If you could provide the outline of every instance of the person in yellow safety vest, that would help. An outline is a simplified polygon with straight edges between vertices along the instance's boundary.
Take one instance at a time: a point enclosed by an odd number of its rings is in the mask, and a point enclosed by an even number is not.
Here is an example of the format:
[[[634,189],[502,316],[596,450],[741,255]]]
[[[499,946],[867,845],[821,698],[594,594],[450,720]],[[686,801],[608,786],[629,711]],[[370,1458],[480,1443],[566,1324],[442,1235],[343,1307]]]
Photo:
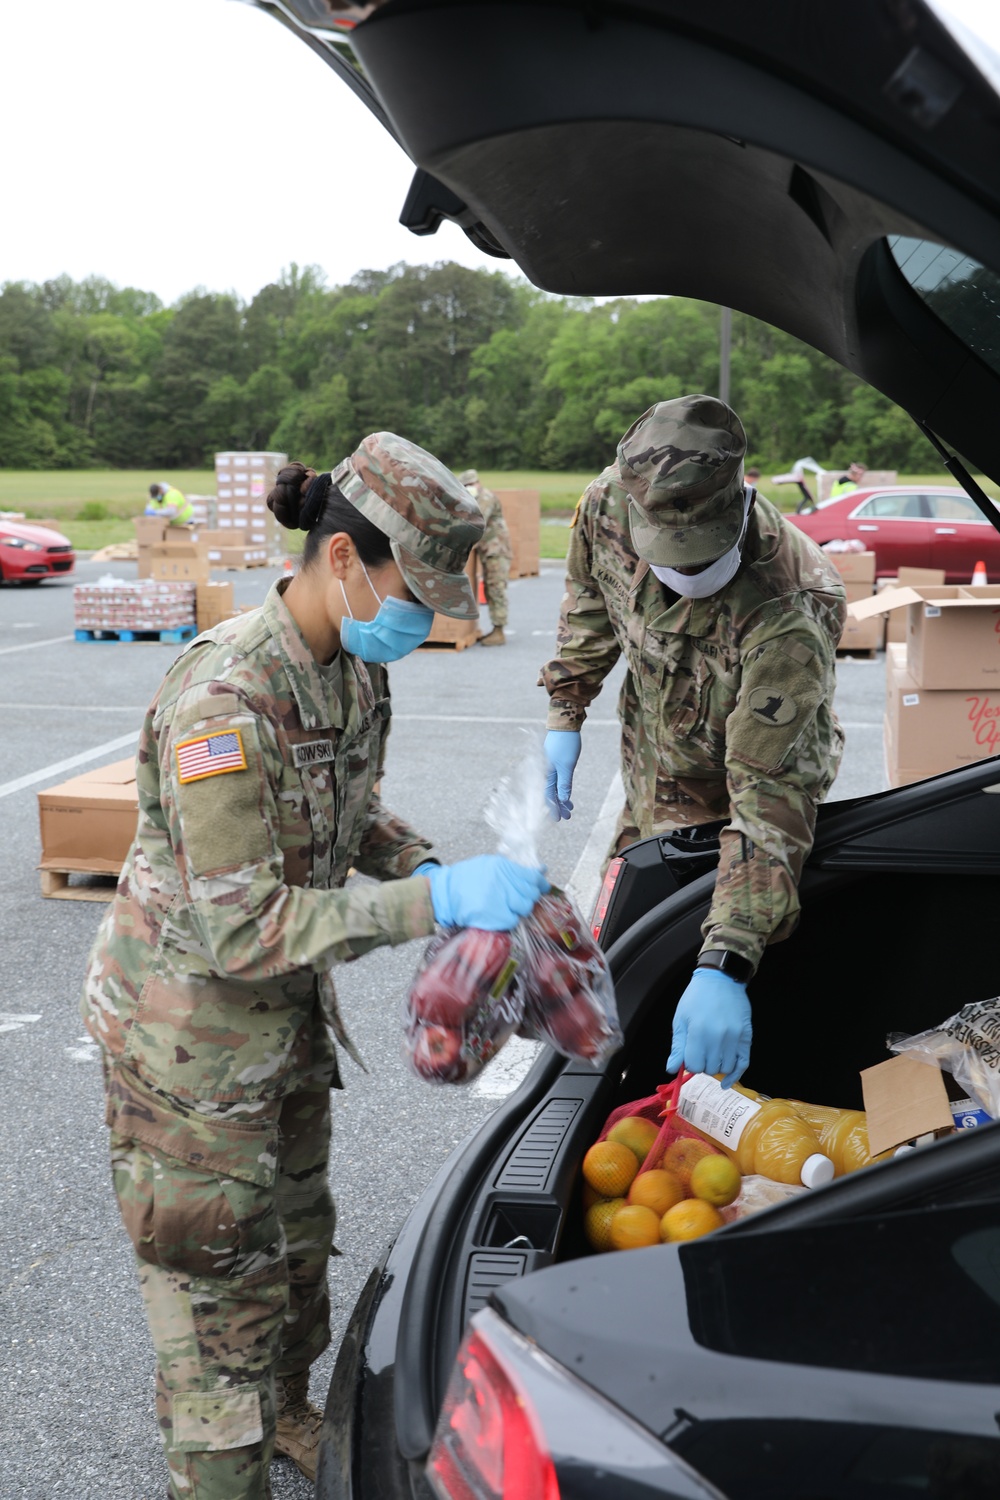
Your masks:
[[[830,492],[830,498],[835,499],[852,492],[857,488],[866,471],[866,465],[856,462],[850,462],[846,476],[842,475],[834,484]]]
[[[190,525],[193,519],[194,509],[191,501],[176,487],[163,483],[152,483],[149,488],[150,499],[145,509],[145,515],[161,517],[173,526]]]

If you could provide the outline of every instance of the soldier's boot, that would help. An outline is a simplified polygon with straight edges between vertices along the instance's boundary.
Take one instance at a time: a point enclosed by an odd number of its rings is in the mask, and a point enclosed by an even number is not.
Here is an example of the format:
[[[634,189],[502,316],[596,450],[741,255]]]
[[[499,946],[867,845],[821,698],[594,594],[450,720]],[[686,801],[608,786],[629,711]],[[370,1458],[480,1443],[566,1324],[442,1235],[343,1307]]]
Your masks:
[[[495,626],[489,633],[480,638],[479,644],[483,646],[501,646],[506,644],[505,634],[502,626]]]
[[[276,1378],[276,1422],[275,1453],[289,1457],[310,1481],[315,1482],[323,1413],[307,1396],[309,1369],[294,1375]]]

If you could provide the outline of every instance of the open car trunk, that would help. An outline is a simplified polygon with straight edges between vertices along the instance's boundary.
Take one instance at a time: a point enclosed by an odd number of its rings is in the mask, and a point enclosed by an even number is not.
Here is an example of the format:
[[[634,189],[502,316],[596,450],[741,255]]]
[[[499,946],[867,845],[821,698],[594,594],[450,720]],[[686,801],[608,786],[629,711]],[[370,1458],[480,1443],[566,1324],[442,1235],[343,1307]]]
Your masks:
[[[651,1276],[649,1297],[662,1315],[672,1296],[682,1310],[688,1306],[679,1264],[699,1265],[708,1247],[802,1232],[818,1244],[834,1227],[893,1212],[1000,1199],[1000,1129],[987,1127],[846,1177],[686,1246],[595,1257],[583,1237],[579,1164],[612,1108],[651,1093],[664,1081],[674,1007],[690,976],[713,884],[712,853],[703,838],[678,852],[668,840],[650,839],[632,849],[604,930],[627,1044],[602,1074],[545,1052],[518,1091],[456,1152],[426,1192],[359,1303],[331,1391],[328,1430],[345,1469],[391,1414],[399,1448],[416,1486],[460,1340],[470,1317],[490,1302],[556,1357],[574,1364],[584,1338],[642,1337],[634,1298],[616,1298],[639,1274]],[[1000,992],[1000,958],[995,937],[1000,895],[1000,762],[993,760],[879,796],[821,807],[816,842],[801,884],[803,917],[793,937],[769,949],[751,988],[755,1040],[746,1081],[763,1092],[862,1108],[859,1071],[886,1058],[886,1032],[924,1030],[970,1001]],[[595,1360],[585,1376],[614,1400],[624,1399],[614,1361]],[[399,1456],[383,1443],[373,1463],[384,1467],[382,1495],[400,1495]],[[592,1299],[583,1323],[562,1316],[579,1286],[589,1286]],[[765,1276],[769,1251],[757,1256],[757,1276]],[[628,1329],[615,1321],[628,1301]],[[320,1496],[352,1492],[319,1486]],[[751,1275],[741,1294],[753,1296]]]

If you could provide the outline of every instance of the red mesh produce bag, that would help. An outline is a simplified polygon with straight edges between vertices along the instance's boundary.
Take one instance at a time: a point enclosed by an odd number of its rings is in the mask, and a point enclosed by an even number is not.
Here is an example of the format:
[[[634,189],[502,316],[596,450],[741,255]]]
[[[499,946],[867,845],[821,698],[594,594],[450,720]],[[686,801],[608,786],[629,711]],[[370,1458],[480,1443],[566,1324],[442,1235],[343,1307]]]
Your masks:
[[[519,1035],[546,1042],[567,1057],[589,1061],[600,1068],[623,1043],[612,982],[604,955],[594,941],[578,909],[567,895],[555,888],[537,902],[530,916],[521,923],[518,932],[523,959],[516,984],[523,999],[524,1016]]]
[[[683,1181],[693,1163],[676,1143],[687,1140],[700,1143],[697,1157],[707,1154],[722,1155],[717,1147],[686,1122],[676,1111],[676,1100],[681,1084],[692,1075],[682,1072],[670,1085],[660,1085],[655,1094],[620,1107],[609,1115],[598,1138],[605,1141],[614,1126],[623,1120],[637,1117],[657,1126],[657,1134],[652,1140],[639,1172],[662,1168],[675,1172]]]
[[[406,999],[405,1038],[408,1061],[415,1074],[429,1081],[457,1083],[472,1080],[521,1024],[524,1006],[514,982],[519,966],[519,951],[515,934],[466,928],[440,934],[430,941]]]

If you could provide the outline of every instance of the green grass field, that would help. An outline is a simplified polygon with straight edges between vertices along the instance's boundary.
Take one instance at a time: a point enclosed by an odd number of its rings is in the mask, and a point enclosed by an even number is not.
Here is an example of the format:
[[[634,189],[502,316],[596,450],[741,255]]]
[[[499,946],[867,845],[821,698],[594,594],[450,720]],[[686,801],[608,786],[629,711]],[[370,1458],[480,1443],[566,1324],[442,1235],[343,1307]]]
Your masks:
[[[53,521],[81,552],[132,538],[131,517],[142,513],[151,481],[164,480],[191,494],[215,494],[215,478],[213,470],[175,471],[84,470],[47,472],[0,470],[0,511],[23,512],[27,518]],[[591,473],[526,471],[480,471],[484,483],[494,489],[536,489],[540,491],[542,512],[541,555],[546,558],[564,558],[569,538],[568,522],[584,488],[595,475]],[[775,486],[765,480],[760,487],[762,493],[784,510],[794,509],[799,495],[793,485]],[[949,474],[899,475],[899,483],[918,485],[953,485]],[[1000,499],[1000,486],[976,476],[989,494]]]

